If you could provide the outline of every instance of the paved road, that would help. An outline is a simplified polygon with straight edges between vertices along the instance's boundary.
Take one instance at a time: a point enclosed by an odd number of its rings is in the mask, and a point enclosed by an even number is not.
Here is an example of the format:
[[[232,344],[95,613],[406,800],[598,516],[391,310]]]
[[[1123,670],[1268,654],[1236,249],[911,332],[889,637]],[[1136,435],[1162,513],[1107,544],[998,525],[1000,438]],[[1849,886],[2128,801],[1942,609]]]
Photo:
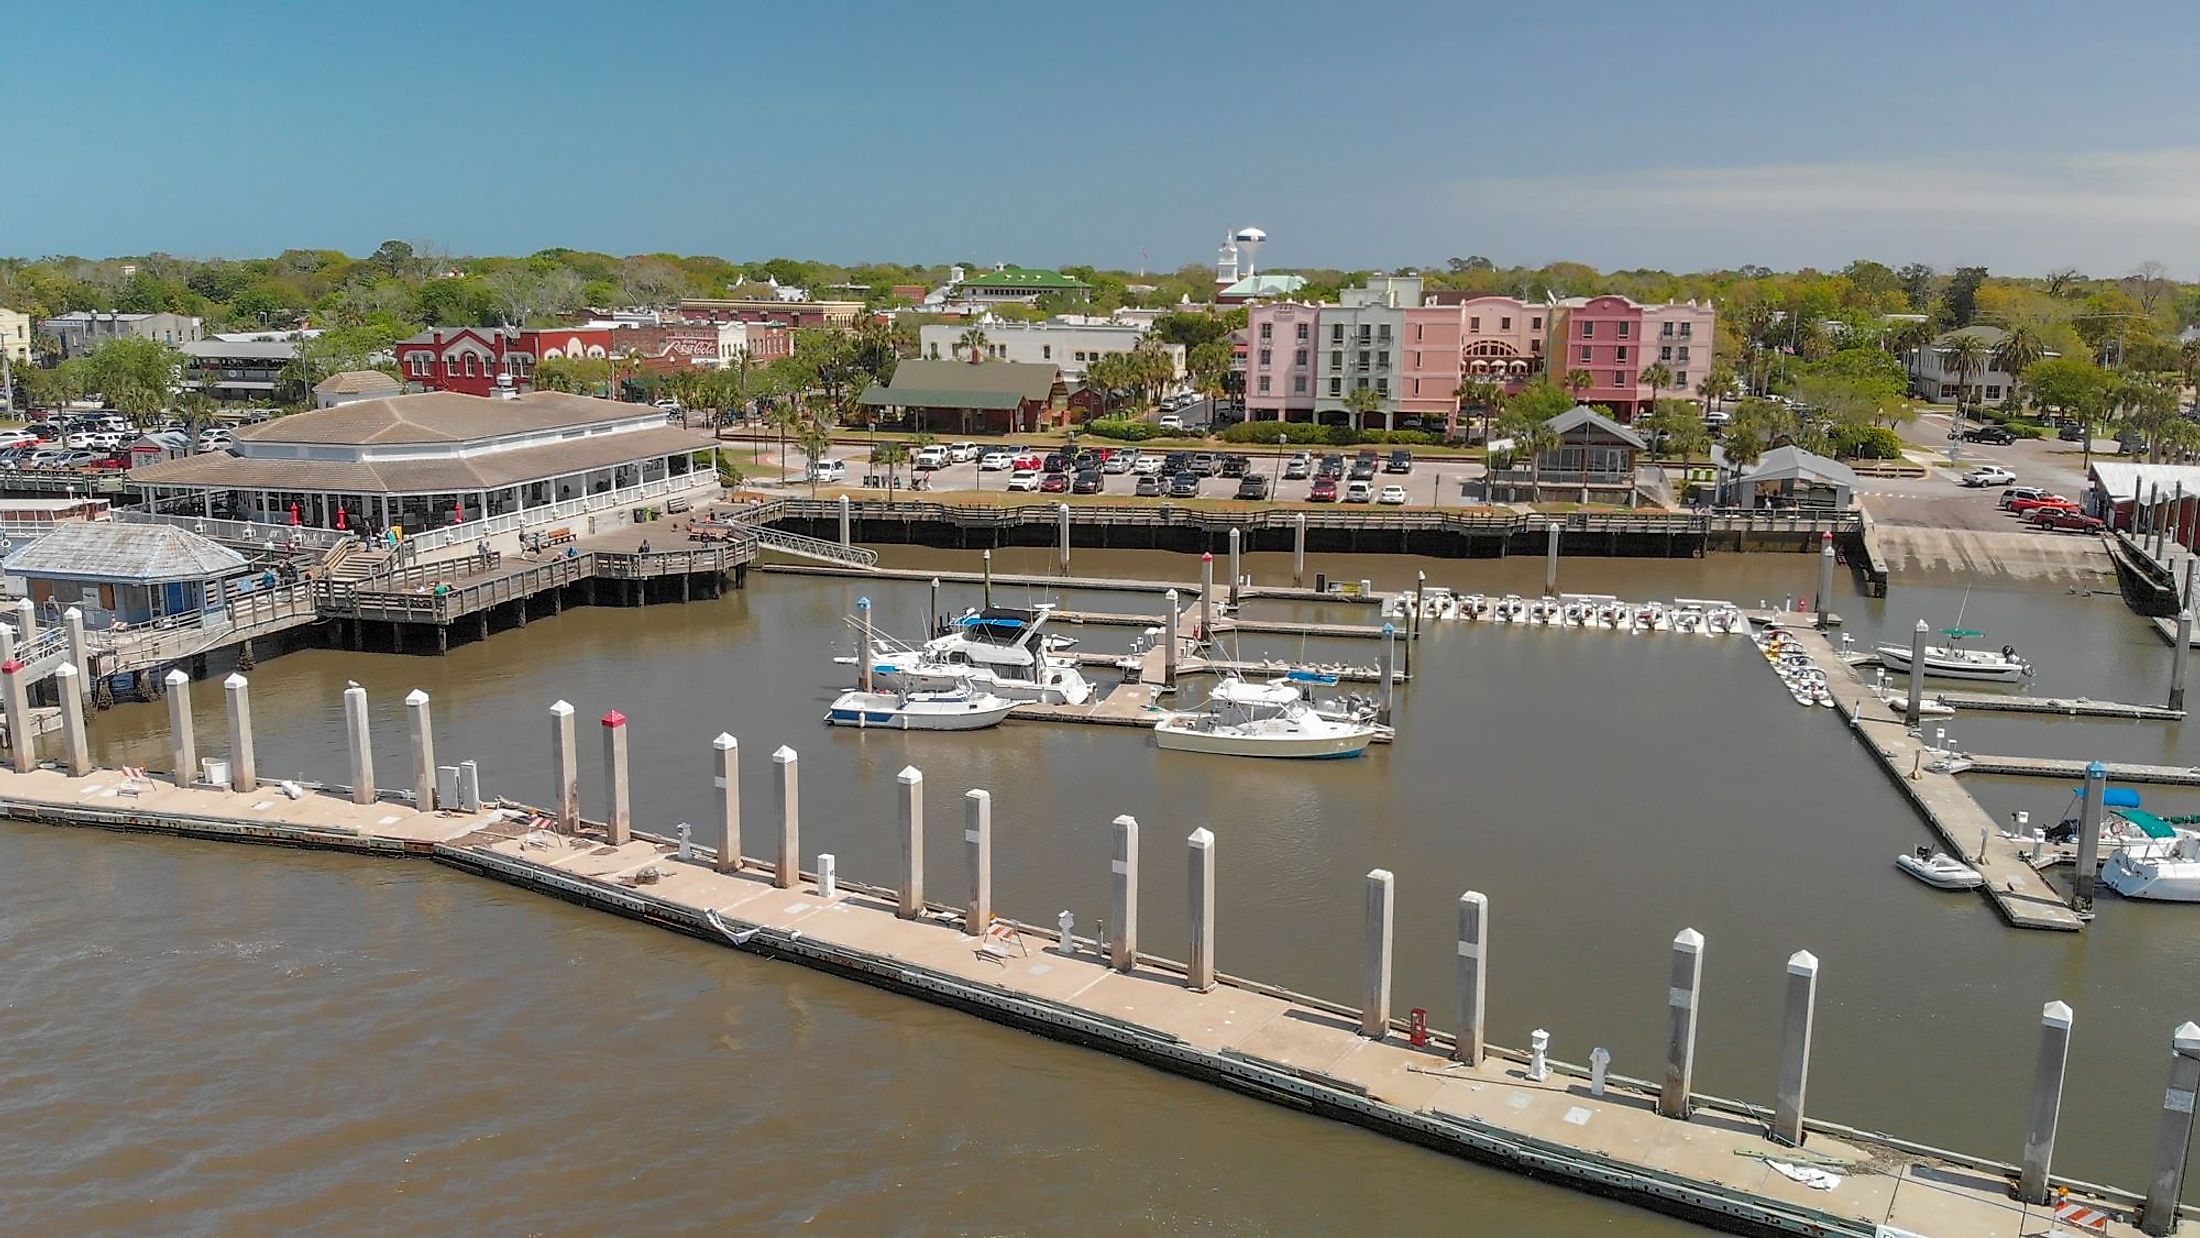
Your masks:
[[[1998,464],[2016,474],[2019,484],[2039,485],[2075,498],[2085,489],[2082,445],[2053,439],[2021,441],[2005,447],[1953,442],[1946,438],[1951,418],[1935,412],[1900,429],[1915,458],[1931,458],[1935,465],[1924,478],[1864,478],[1860,496],[1875,518],[1884,523],[1988,531],[2007,529],[2012,522],[1998,507],[1999,488],[1964,488],[1956,480],[1963,472],[1984,464]],[[2114,441],[2103,440],[2111,452]]]

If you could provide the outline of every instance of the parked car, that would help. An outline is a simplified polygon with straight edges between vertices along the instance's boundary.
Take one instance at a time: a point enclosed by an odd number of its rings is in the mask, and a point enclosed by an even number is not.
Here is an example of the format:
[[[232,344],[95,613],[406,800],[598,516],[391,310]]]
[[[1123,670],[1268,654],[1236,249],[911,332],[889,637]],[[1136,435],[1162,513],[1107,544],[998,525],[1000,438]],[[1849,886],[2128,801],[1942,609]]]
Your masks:
[[[1010,491],[1039,491],[1041,484],[1040,475],[1036,470],[1020,468],[1013,472],[1005,488]]]
[[[1236,498],[1246,500],[1265,500],[1268,496],[1268,483],[1266,478],[1260,475],[1248,473],[1241,478],[1236,493]]]
[[[935,471],[947,467],[950,462],[949,449],[936,444],[919,449],[912,460],[912,467],[919,471]]]
[[[1134,494],[1140,497],[1163,497],[1166,491],[1166,487],[1161,478],[1155,473],[1141,474],[1137,479]]]
[[[1370,457],[1364,457],[1354,461],[1349,468],[1349,480],[1354,482],[1371,481],[1376,476],[1378,469],[1376,461]]]
[[[1374,498],[1374,489],[1372,483],[1365,480],[1352,480],[1347,485],[1344,492],[1343,501],[1347,503],[1370,503]]]
[[[1986,425],[1965,429],[1960,436],[1961,440],[1977,444],[2006,446],[2014,443],[2015,435],[2004,427],[1996,425]]]
[[[1314,479],[1306,500],[1310,502],[1336,502],[1338,497],[1338,485],[1334,476],[1324,475]]]
[[[1192,457],[1192,453],[1184,451],[1172,451],[1167,454],[1164,460],[1163,473],[1172,477],[1179,472],[1188,471]]]
[[[1022,451],[1016,455],[1013,461],[1013,469],[1018,471],[1025,470],[1037,471],[1041,470],[1044,464],[1044,455],[1035,451]]]
[[[1403,449],[1391,451],[1383,467],[1383,472],[1395,474],[1410,474],[1412,470],[1412,457],[1410,451]]]
[[[1014,455],[1006,450],[997,449],[984,453],[978,460],[979,471],[1007,471],[1013,468],[1015,461]]]
[[[1070,465],[1070,457],[1064,452],[1047,452],[1043,458],[1041,468],[1046,472],[1067,472]]]
[[[2007,469],[1997,465],[1987,465],[1973,470],[1963,475],[1959,480],[1963,486],[1976,488],[1994,486],[2005,486],[2014,483],[2016,475]]]
[[[952,444],[947,449],[950,462],[958,464],[976,461],[980,455],[980,448],[976,443],[965,441]]]
[[[2064,502],[2038,501],[2036,506],[2030,507],[2022,513],[2022,518],[2030,523],[2040,524],[2045,516],[2056,513],[2073,512],[2082,512],[2082,506],[2074,501]]]
[[[2046,529],[2085,532],[2099,532],[2105,527],[2104,520],[2074,509],[2049,508],[2036,511],[2028,517],[2036,524]]]
[[[845,481],[847,475],[845,461],[836,459],[812,461],[808,469],[808,480],[824,483],[837,483]]]
[[[1199,492],[1199,477],[1195,474],[1187,471],[1176,473],[1169,481],[1168,496],[1174,498],[1196,498]]]
[[[1095,468],[1078,472],[1072,483],[1071,492],[1077,494],[1098,494],[1104,491],[1104,474]]]
[[[2058,428],[2058,439],[2067,442],[2085,442],[2089,436],[2088,428],[2085,424],[2077,422],[2065,422]]]
[[[68,454],[67,449],[54,447],[40,447],[29,452],[23,458],[23,468],[51,468],[60,467]]]
[[[1165,460],[1160,456],[1136,453],[1131,465],[1131,472],[1142,477],[1150,476],[1159,477],[1164,473]]]
[[[1172,411],[1159,417],[1157,425],[1164,430],[1180,431],[1185,427],[1182,418]]]
[[[1340,453],[1331,453],[1322,457],[1320,464],[1317,471],[1318,475],[1334,478],[1341,478],[1344,474],[1346,468],[1344,456]]]
[[[2044,494],[2034,497],[2016,499],[2007,504],[2007,510],[2014,514],[2020,515],[2041,507],[2059,507],[2076,509],[2078,505],[2067,497],[2056,494]]]
[[[1402,486],[1393,484],[1382,487],[1377,499],[1379,503],[1387,505],[1404,505],[1407,501],[1406,489]]]
[[[1246,476],[1250,470],[1250,460],[1247,456],[1233,453],[1218,456],[1218,471],[1220,476],[1227,478],[1234,478]]]
[[[24,429],[14,429],[0,429],[0,448],[10,448],[28,445],[39,441],[37,436]]]
[[[1187,467],[1188,471],[1199,477],[1214,476],[1219,468],[1219,460],[1214,453],[1200,452],[1192,456]]]
[[[1313,470],[1313,459],[1310,453],[1300,451],[1288,459],[1284,467],[1283,477],[1288,480],[1297,480],[1309,478]]]
[[[1044,475],[1039,486],[1040,493],[1066,493],[1070,491],[1072,482],[1069,473],[1060,471],[1052,471]]]
[[[2044,488],[2029,486],[2013,486],[2004,490],[1998,500],[1998,506],[2004,509],[2009,509],[2012,503],[2020,499],[2038,498],[2049,494]]]

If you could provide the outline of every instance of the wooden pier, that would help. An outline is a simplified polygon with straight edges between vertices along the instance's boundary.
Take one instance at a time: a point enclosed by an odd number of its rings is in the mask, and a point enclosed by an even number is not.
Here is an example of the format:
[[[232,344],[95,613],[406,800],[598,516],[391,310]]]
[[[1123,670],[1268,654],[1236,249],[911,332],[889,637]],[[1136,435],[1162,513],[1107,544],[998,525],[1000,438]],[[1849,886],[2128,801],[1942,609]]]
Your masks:
[[[1942,764],[1950,775],[1968,773],[2072,780],[2083,784],[2089,760],[1966,753],[1947,753]],[[2200,767],[2176,767],[2102,761],[2111,782],[2179,786],[2200,786]]]
[[[1929,694],[1931,699],[1955,709],[2036,714],[2069,717],[2115,718],[2156,721],[2181,721],[2186,715],[2185,711],[2157,706],[2092,700],[2084,698],[2054,698],[1953,691],[1935,691]]]
[[[924,899],[920,887],[871,885],[771,859],[737,857],[618,825],[557,831],[534,809],[503,803],[472,812],[431,811],[385,794],[357,799],[319,788],[293,798],[267,783],[236,792],[96,769],[79,778],[47,770],[0,774],[0,814],[21,821],[434,860],[464,871],[769,959],[789,962],[1218,1085],[1446,1152],[1743,1233],[1991,1235],[2045,1233],[2050,1213],[2008,1197],[2017,1167],[1804,1118],[1805,1153],[1772,1141],[1765,1108],[1692,1092],[1693,1118],[1660,1116],[1658,1084],[1486,1045],[1470,1064],[1459,1041],[1383,1016],[1370,1036],[1368,1011],[1240,978],[1215,968],[1211,938],[1189,942],[1192,965],[1136,948],[1134,908],[1106,943],[999,916],[974,934],[967,907]],[[2112,1189],[2055,1179],[2113,1217],[2104,1234],[2128,1238],[2138,1198]],[[1831,1171],[1835,1185],[1817,1190],[1780,1173],[1776,1164]],[[796,838],[792,821],[775,825],[784,848]],[[920,774],[903,793],[923,796]]]
[[[1787,629],[1814,663],[1826,673],[1837,708],[1866,747],[1939,836],[1947,853],[1960,857],[1987,877],[1982,890],[2006,922],[2020,928],[2076,932],[2083,924],[2062,895],[2023,855],[2031,839],[2010,839],[1951,773],[1931,766],[1940,755],[1907,729],[1900,709],[1878,699],[1821,633],[1807,629]]]

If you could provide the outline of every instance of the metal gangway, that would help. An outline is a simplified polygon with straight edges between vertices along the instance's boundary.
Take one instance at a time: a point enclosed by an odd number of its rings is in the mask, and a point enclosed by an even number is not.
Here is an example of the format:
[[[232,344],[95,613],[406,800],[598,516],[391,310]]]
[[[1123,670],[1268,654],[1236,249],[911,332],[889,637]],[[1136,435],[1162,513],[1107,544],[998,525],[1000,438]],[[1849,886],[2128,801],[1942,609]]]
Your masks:
[[[867,569],[877,566],[879,556],[875,550],[789,532],[758,524],[753,526],[762,548],[842,566]]]

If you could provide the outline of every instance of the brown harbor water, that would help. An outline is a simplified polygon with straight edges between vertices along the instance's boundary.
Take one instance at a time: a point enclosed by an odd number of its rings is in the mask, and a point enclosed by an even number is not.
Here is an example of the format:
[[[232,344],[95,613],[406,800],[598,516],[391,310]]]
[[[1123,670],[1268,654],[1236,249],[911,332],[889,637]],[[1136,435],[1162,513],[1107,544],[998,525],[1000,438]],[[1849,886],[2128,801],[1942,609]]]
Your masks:
[[[1139,732],[1015,724],[978,736],[855,734],[822,728],[855,596],[871,596],[882,626],[913,637],[923,625],[925,586],[763,574],[721,601],[633,610],[581,608],[437,658],[306,651],[265,663],[253,676],[263,773],[343,778],[338,692],[351,679],[370,689],[385,781],[402,769],[402,694],[433,692],[443,760],[477,759],[492,792],[548,798],[550,702],[631,715],[639,822],[713,821],[709,739],[723,729],[742,739],[747,820],[769,819],[769,750],[786,742],[802,752],[806,858],[831,850],[848,876],[885,880],[892,868],[893,773],[913,762],[929,781],[934,896],[960,889],[957,797],[970,786],[994,792],[997,899],[1004,913],[1040,921],[1070,907],[1088,928],[1105,903],[1109,819],[1129,811],[1146,827],[1145,945],[1180,954],[1184,893],[1173,841],[1203,825],[1219,837],[1219,954],[1225,969],[1343,1000],[1354,993],[1361,874],[1380,865],[1399,874],[1397,1000],[1448,1026],[1452,900],[1471,887],[1492,897],[1494,1039],[1517,1046],[1538,1026],[1569,1061],[1605,1044],[1623,1073],[1656,1073],[1669,938],[1692,925],[1709,938],[1698,1087],[1761,1102],[1770,1094],[1783,959],[1806,947],[1824,962],[1811,1099],[1814,1114],[2005,1159],[2017,1154],[2039,1005],[2061,997],[2079,1012],[2058,1170],[2130,1185],[2143,1174],[2170,1027],[2200,1014],[2199,912],[2109,900],[2084,936],[2016,933],[1976,897],[1930,893],[1890,867],[1924,827],[1829,711],[1797,709],[1745,641],[1437,625],[1419,645],[1396,744],[1355,762],[1281,766],[1157,752]],[[888,1232],[1291,1232],[1483,1223],[1494,1232],[1679,1232],[1670,1223],[846,983],[588,913],[431,866],[1,825],[0,1118],[0,1226],[10,1231],[503,1230],[880,1228]],[[2168,650],[2114,599],[1929,581],[1835,602],[1860,642],[1957,615],[2033,657],[2043,693],[2158,700]],[[1562,587],[1640,597],[1773,598],[1815,587],[1807,555],[1565,563]],[[2185,727],[2009,718],[1956,718],[1950,733],[1972,750],[2200,763]],[[1343,578],[1534,593],[1542,563],[1324,557],[1313,566]],[[164,765],[161,707],[125,706],[94,721],[107,761]],[[1977,786],[1989,810],[2053,817],[2070,798],[2061,784],[1993,779]],[[1077,574],[1193,578],[1197,561],[1166,554],[1078,552]],[[1243,655],[1372,662],[1372,643],[1245,638]],[[1368,622],[1367,609],[1262,603],[1248,613]],[[222,722],[218,688],[199,685],[197,718],[211,750]],[[969,568],[969,557],[895,548],[890,564]],[[1076,594],[1086,609],[1156,609],[1150,596]],[[2148,792],[2160,812],[2200,811],[2200,793]],[[1045,570],[1050,553],[997,555],[999,570]],[[1093,649],[1127,644],[1127,629],[1076,632]],[[1284,556],[1249,556],[1256,578],[1287,573]]]

